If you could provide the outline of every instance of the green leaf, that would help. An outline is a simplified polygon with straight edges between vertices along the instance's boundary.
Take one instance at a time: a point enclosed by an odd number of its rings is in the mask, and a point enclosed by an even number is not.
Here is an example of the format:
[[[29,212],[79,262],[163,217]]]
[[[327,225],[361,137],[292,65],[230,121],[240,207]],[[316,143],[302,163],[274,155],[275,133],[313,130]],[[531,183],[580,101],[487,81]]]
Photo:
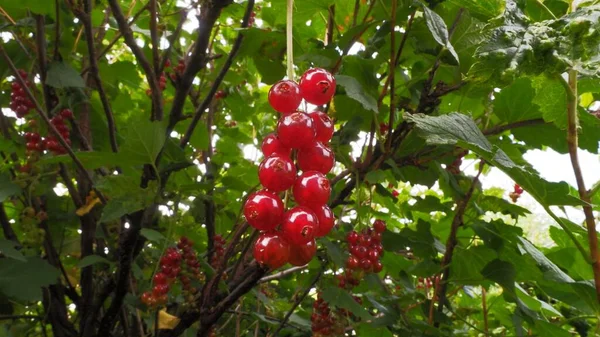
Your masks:
[[[109,201],[104,207],[102,213],[101,222],[108,222],[117,219],[126,214],[129,214],[142,209],[153,203],[155,199],[157,190],[157,182],[151,182],[146,189],[140,187],[138,178],[122,175],[115,175],[102,178],[95,186],[109,197]]]
[[[481,271],[481,273],[484,277],[497,283],[500,285],[514,298],[516,297],[515,292],[515,281],[516,271],[514,266],[509,262],[504,261],[496,259],[487,264]]]
[[[14,248],[18,245],[14,242],[9,240],[1,239],[0,240],[0,253],[9,258],[15,259],[21,261],[26,261],[27,259],[16,249]]]
[[[12,182],[10,178],[7,174],[0,174],[0,202],[4,201],[8,198],[15,195],[20,193],[21,192],[21,188],[17,185]]]
[[[496,95],[496,99],[494,101],[494,112],[501,121],[509,123],[523,120],[537,118],[541,117],[541,113],[539,112],[538,108],[533,102],[536,93],[532,85],[531,79],[525,78],[521,78],[512,83],[511,85],[502,89],[501,92]]]
[[[439,44],[447,49],[453,56],[457,62],[459,62],[459,58],[457,54],[449,40],[449,36],[447,27],[445,23],[441,17],[436,13],[430,9],[426,6],[423,6],[424,15],[428,29],[432,34],[434,38]]]
[[[330,256],[332,260],[336,265],[341,266],[345,265],[345,260],[341,250],[338,244],[332,242],[325,237],[319,239],[320,242],[326,247],[328,255]]]
[[[155,230],[145,228],[141,229],[140,234],[150,241],[155,242],[160,242],[166,239],[161,233]]]
[[[126,141],[120,151],[123,155],[131,158],[138,162],[153,165],[164,144],[166,139],[165,131],[167,126],[162,122],[152,122],[145,118],[132,120],[129,122],[124,131]]]
[[[337,287],[327,287],[322,292],[322,296],[324,300],[332,306],[334,306],[348,310],[353,314],[358,317],[364,320],[369,320],[373,318],[362,305],[356,302],[354,298],[346,291]]]
[[[467,9],[473,14],[484,20],[490,19],[495,17],[501,14],[504,6],[505,0],[449,0],[449,2],[457,5],[458,7],[462,7]]]
[[[41,288],[57,282],[60,274],[58,270],[40,258],[36,257],[30,257],[26,262],[10,259],[0,259],[0,292],[16,300],[29,302],[41,300],[42,296],[42,290]]]
[[[375,98],[366,93],[361,84],[354,78],[350,76],[342,75],[335,75],[337,85],[343,86],[346,91],[347,96],[355,100],[361,104],[366,110],[370,110],[374,112],[378,112],[377,102]]]
[[[537,320],[535,323],[535,328],[539,333],[540,336],[549,337],[571,337],[572,335],[568,331],[561,328],[561,327],[545,321]]]
[[[363,323],[358,326],[357,331],[356,329],[357,336],[368,336],[389,337],[393,337],[393,335],[387,328],[381,327],[377,327],[379,328],[374,327],[370,324],[366,323]]]
[[[521,237],[517,238],[520,242],[518,246],[524,252],[528,253],[536,262],[538,266],[542,271],[546,279],[556,282],[565,283],[572,283],[576,281],[565,273],[532,244],[527,240]]]
[[[109,260],[101,256],[97,255],[88,255],[79,261],[77,265],[80,268],[84,268],[92,265],[101,263],[108,264],[110,265],[111,263]]]
[[[69,65],[63,62],[53,62],[49,65],[47,75],[46,84],[52,87],[60,89],[71,88],[85,88],[85,83],[83,79],[77,71]]]

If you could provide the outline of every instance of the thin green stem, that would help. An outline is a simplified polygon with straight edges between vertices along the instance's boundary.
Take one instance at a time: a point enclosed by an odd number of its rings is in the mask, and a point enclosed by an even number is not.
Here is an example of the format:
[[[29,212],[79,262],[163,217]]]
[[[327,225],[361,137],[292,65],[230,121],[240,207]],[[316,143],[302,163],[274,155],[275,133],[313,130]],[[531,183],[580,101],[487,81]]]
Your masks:
[[[294,0],[287,0],[287,10],[286,31],[287,53],[287,76],[289,80],[293,80],[294,76],[294,72],[293,65],[294,67],[293,54],[293,10]]]
[[[557,18],[551,10],[540,0],[536,0],[536,3],[540,6],[554,18],[552,19],[557,19]]]

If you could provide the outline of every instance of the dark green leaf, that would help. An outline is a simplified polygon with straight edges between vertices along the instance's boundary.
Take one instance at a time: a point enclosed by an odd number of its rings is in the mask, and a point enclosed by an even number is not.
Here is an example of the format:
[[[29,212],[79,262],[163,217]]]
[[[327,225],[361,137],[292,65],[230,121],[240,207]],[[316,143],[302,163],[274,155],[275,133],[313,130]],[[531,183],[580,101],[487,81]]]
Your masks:
[[[355,100],[361,104],[366,110],[370,110],[374,112],[378,112],[377,102],[375,98],[366,93],[366,92],[362,87],[359,81],[352,77],[344,75],[337,75],[336,78],[337,85],[343,86],[346,91],[347,96]]]
[[[46,84],[55,88],[61,89],[70,88],[84,88],[85,84],[83,79],[78,72],[69,65],[65,63],[61,62],[54,62],[49,65],[47,75]]]
[[[110,261],[103,257],[98,255],[89,255],[80,260],[78,264],[76,265],[80,268],[84,268],[92,265],[102,263],[111,265],[110,264],[112,263]]]
[[[150,241],[155,242],[160,242],[166,239],[160,232],[150,229],[145,228],[141,229],[140,234]]]
[[[445,23],[441,17],[436,13],[430,9],[426,6],[423,6],[424,15],[427,25],[435,40],[441,45],[448,49],[458,63],[459,62],[459,58],[457,54],[449,40],[448,30]]]
[[[9,258],[15,259],[21,261],[26,261],[27,259],[16,249],[14,248],[18,245],[12,241],[1,239],[0,240],[0,253]]]
[[[42,288],[58,281],[59,271],[40,258],[32,257],[25,262],[12,259],[0,259],[0,292],[16,300],[29,302],[41,300],[42,296]]]

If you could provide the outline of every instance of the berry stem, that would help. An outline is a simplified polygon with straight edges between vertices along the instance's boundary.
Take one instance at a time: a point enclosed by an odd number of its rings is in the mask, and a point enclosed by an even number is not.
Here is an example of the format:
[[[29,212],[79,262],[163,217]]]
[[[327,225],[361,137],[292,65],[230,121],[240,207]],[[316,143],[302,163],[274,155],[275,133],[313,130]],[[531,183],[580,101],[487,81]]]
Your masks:
[[[294,76],[293,61],[293,0],[287,0],[287,8],[286,31],[287,53],[287,76],[289,80],[293,80]]]

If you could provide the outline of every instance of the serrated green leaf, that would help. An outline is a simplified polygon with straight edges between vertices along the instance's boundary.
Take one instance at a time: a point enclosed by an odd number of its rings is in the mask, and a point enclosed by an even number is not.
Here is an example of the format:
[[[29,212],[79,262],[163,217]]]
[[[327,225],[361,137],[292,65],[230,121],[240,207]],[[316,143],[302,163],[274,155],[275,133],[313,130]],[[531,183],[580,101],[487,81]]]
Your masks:
[[[83,79],[77,71],[69,65],[63,62],[54,62],[49,65],[47,75],[46,84],[52,87],[60,89],[71,88],[85,88],[85,83]]]
[[[337,287],[327,287],[322,292],[322,296],[325,301],[331,305],[348,310],[358,317],[364,320],[372,319],[372,316],[367,312],[363,306],[356,302],[354,298],[346,291]]]
[[[140,234],[150,241],[155,242],[160,242],[166,239],[161,233],[155,230],[145,228],[141,228]]]
[[[126,142],[120,149],[120,153],[124,156],[130,157],[137,162],[148,164],[153,164],[164,145],[166,138],[165,131],[167,126],[162,122],[153,122],[145,118],[130,121],[124,130]]]
[[[21,261],[26,261],[27,259],[16,249],[14,248],[17,246],[15,242],[8,240],[0,239],[0,253],[9,258],[15,259]]]
[[[13,183],[8,175],[4,174],[0,174],[0,202],[4,201],[8,198],[15,195],[19,194],[21,192],[21,188],[17,185]]]
[[[26,262],[10,259],[0,259],[0,292],[16,300],[29,302],[41,300],[42,296],[42,288],[58,281],[58,278],[60,274],[58,270],[40,258],[36,257],[30,257]]]
[[[360,103],[366,110],[370,110],[374,112],[378,112],[377,102],[375,98],[366,93],[361,84],[354,78],[350,76],[342,75],[335,75],[337,85],[343,86],[346,91],[347,96],[355,100]]]
[[[457,62],[459,62],[459,58],[454,48],[450,42],[449,37],[448,30],[445,23],[441,17],[435,12],[430,9],[426,6],[423,6],[424,15],[428,29],[432,34],[434,38],[437,42],[448,50],[453,56]]]

